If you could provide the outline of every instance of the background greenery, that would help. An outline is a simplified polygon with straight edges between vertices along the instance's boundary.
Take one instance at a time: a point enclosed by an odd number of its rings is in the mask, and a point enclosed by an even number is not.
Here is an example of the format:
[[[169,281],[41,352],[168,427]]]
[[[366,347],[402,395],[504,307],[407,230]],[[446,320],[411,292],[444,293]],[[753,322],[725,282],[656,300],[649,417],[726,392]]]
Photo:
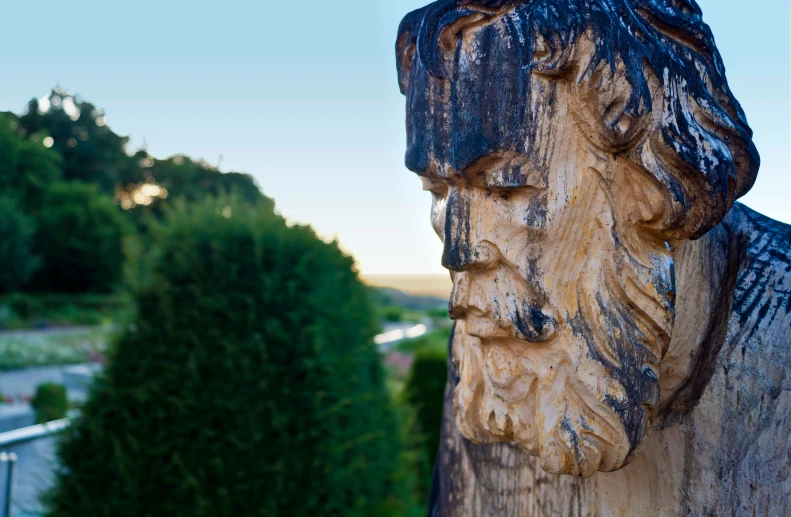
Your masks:
[[[40,258],[33,253],[33,239],[35,235],[35,223],[32,217],[22,211],[16,200],[9,198],[0,198],[0,251],[0,292],[12,291],[27,283],[40,265]]]
[[[55,88],[49,96],[49,104],[44,111],[37,100],[32,100],[24,114],[0,113],[0,232],[0,294],[13,292],[114,293],[122,287],[124,264],[135,240],[144,248],[150,245],[150,226],[174,200],[195,201],[233,191],[245,203],[273,209],[273,201],[265,197],[249,175],[235,172],[223,173],[207,163],[179,155],[163,159],[155,159],[143,149],[131,153],[127,148],[128,138],[115,134],[106,123],[103,110]]]
[[[353,263],[334,243],[325,244],[307,227],[289,226],[275,213],[222,197],[192,205],[179,205],[153,233],[158,253],[153,270],[154,281],[136,294],[137,318],[120,340],[105,375],[91,397],[61,452],[65,467],[53,500],[53,516],[108,516],[367,515],[400,516],[409,513],[412,488],[407,477],[397,477],[403,445],[378,354],[370,344],[377,327],[368,293],[353,270]]]
[[[55,88],[46,111],[33,99],[24,114],[0,113],[0,332],[0,358],[0,370],[110,360],[59,453],[63,466],[49,501],[53,516],[89,515],[292,516],[424,516],[431,470],[438,441],[449,320],[441,299],[410,296],[394,289],[366,287],[360,282],[352,259],[304,226],[288,226],[248,174],[220,171],[206,162],[179,155],[158,160],[144,149],[129,151],[126,138],[111,131],[100,108]],[[402,341],[382,355],[371,340],[384,324],[420,323],[439,329],[415,340]],[[43,386],[34,399],[41,420],[59,418],[66,394],[57,386]]]
[[[67,396],[67,391],[65,386],[57,383],[45,383],[38,386],[31,402],[31,405],[36,413],[36,423],[44,423],[60,419],[65,418],[69,409],[69,402]]]

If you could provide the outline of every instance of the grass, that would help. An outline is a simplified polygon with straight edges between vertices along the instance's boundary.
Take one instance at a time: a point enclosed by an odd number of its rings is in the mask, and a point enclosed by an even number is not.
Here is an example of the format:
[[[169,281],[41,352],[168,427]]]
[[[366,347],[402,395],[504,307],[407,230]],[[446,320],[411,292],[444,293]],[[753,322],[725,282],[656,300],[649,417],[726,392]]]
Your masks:
[[[0,296],[0,330],[36,329],[58,327],[107,325],[119,321],[130,309],[131,304],[127,296],[120,295],[79,295],[42,293],[44,294],[15,293]]]
[[[103,359],[108,339],[113,327],[106,326],[78,332],[60,331],[33,332],[29,333],[14,332],[7,335],[0,334],[0,371],[5,371],[36,366],[51,366],[91,362]]]

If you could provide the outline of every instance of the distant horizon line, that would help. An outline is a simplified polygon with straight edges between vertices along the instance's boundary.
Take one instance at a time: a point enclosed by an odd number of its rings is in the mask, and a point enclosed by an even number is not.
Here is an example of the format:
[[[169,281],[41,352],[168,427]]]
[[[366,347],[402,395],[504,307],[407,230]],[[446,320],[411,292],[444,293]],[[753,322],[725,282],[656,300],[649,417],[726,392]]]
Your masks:
[[[386,287],[398,289],[413,295],[432,296],[447,298],[451,295],[452,283],[449,273],[431,273],[405,274],[372,274],[360,273],[360,277],[366,284],[379,287]]]

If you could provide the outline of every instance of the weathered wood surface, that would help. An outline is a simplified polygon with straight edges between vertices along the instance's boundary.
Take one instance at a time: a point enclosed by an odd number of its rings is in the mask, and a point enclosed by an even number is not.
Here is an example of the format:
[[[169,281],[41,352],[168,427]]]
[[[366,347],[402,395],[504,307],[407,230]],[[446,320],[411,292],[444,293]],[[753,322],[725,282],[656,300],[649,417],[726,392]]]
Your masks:
[[[451,349],[443,435],[433,496],[432,515],[468,517],[542,515],[791,515],[791,458],[788,386],[791,364],[791,230],[734,202],[754,184],[760,160],[742,109],[730,91],[713,38],[694,0],[441,0],[408,15],[401,24],[396,47],[400,87],[407,100],[407,167],[417,173],[433,199],[431,221],[444,246],[443,265],[453,272],[454,288],[450,309],[456,325]]]
[[[684,249],[689,260],[678,276],[714,274],[719,270],[727,287],[721,299],[726,317],[701,338],[707,359],[700,368],[698,386],[689,388],[686,401],[695,407],[685,416],[668,412],[667,422],[660,422],[635,462],[616,472],[599,473],[588,479],[545,473],[536,459],[510,444],[474,444],[460,435],[456,427],[453,395],[457,380],[456,367],[450,361],[441,449],[438,459],[430,517],[535,516],[634,516],[683,515],[704,516],[791,515],[791,289],[791,227],[775,222],[738,204],[723,224],[701,241],[716,241],[707,251]],[[698,292],[688,292],[677,302],[680,315],[699,317]],[[679,278],[679,292],[684,293],[685,278]]]

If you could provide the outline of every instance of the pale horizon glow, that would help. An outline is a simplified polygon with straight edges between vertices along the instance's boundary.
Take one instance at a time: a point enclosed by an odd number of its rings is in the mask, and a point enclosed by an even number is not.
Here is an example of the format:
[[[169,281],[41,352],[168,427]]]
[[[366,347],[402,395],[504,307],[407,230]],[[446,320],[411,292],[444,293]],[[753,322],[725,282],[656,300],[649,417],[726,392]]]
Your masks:
[[[2,46],[0,110],[21,112],[31,98],[43,98],[56,84],[103,109],[114,132],[131,137],[131,152],[145,144],[151,155],[161,158],[179,154],[205,160],[224,171],[249,172],[289,222],[311,225],[326,240],[337,239],[344,250],[354,256],[363,275],[442,274],[440,244],[429,223],[430,195],[421,191],[420,182],[404,166],[404,100],[397,88],[393,48],[398,24],[405,13],[428,3],[422,0],[308,0],[295,9],[290,3],[228,0],[208,8],[187,3],[140,0],[133,5],[99,0],[76,0],[66,9],[52,0],[36,3],[35,12],[58,13],[31,19],[31,6],[23,1],[4,5],[7,39],[15,44]],[[763,0],[746,7],[738,0],[698,0],[723,56],[731,89],[745,108],[763,164],[755,188],[741,201],[767,215],[791,224],[791,11],[788,0]]]

